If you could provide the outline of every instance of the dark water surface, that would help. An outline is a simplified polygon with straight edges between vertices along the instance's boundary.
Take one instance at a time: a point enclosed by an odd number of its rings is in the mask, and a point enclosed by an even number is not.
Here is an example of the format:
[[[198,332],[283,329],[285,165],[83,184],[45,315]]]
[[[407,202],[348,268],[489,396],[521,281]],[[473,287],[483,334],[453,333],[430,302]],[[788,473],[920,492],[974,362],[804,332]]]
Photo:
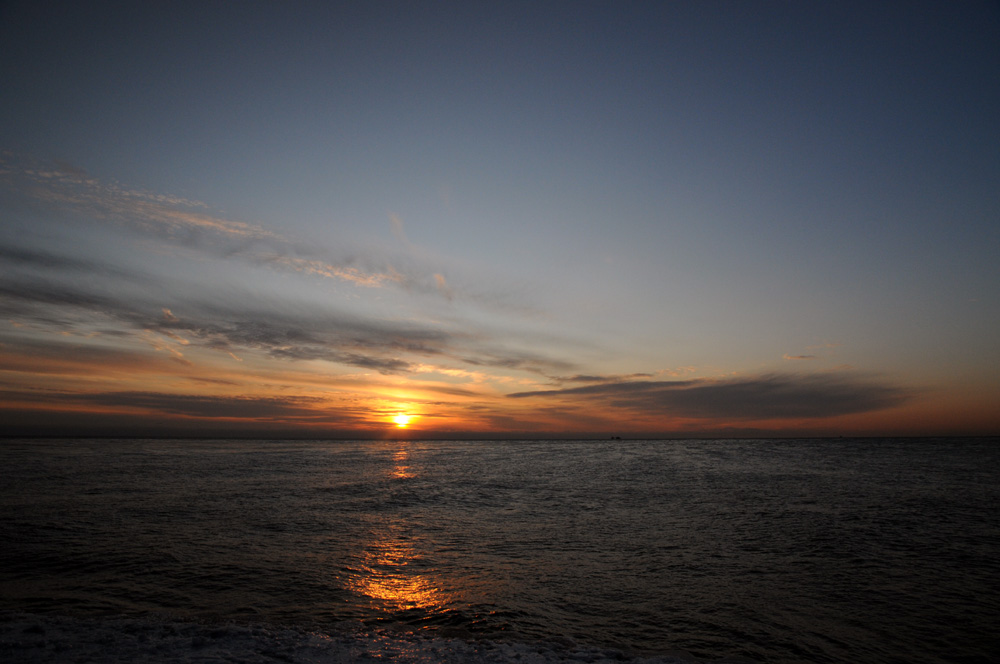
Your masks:
[[[270,623],[328,630],[344,620],[433,631],[440,635],[522,641],[555,637],[644,655],[683,650],[705,659],[738,656],[761,662],[989,662],[1000,648],[1000,442],[996,439],[826,439],[822,440],[539,442],[341,442],[96,440],[0,441],[0,609],[36,614],[142,616]]]

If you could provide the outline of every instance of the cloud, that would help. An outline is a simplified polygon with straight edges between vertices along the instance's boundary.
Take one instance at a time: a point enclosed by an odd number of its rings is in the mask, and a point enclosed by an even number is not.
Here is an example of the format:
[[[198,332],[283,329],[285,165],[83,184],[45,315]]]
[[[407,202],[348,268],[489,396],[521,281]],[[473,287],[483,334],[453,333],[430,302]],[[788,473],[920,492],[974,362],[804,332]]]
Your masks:
[[[389,217],[393,232],[404,247],[401,253],[371,247],[350,249],[339,245],[335,252],[316,243],[293,240],[257,224],[223,217],[213,213],[205,203],[176,196],[148,192],[92,177],[82,169],[63,163],[41,164],[30,158],[7,151],[0,154],[0,183],[17,197],[45,205],[48,212],[59,210],[68,213],[74,222],[81,219],[152,238],[166,246],[210,258],[237,261],[250,265],[347,283],[358,287],[398,289],[406,293],[463,302],[487,309],[535,317],[540,311],[529,304],[514,301],[525,294],[498,293],[492,283],[487,293],[445,281],[439,260],[416,251],[406,236],[402,219],[394,213]],[[476,269],[471,278],[481,278]]]
[[[463,362],[475,366],[483,366],[516,370],[522,370],[545,375],[551,372],[562,372],[574,369],[575,365],[569,362],[545,357],[530,352],[502,351],[496,350],[494,351],[486,351],[478,355],[467,355],[460,358]]]
[[[512,398],[536,398],[597,402],[602,405],[646,414],[658,413],[677,417],[759,419],[820,418],[881,410],[901,405],[912,396],[907,390],[891,385],[839,376],[823,374],[806,376],[792,375],[770,375],[722,381],[698,380],[664,381],[632,381],[608,383],[556,390],[521,392],[507,395]]]
[[[55,309],[60,310],[83,309],[110,312],[122,312],[122,306],[116,298],[88,292],[74,287],[48,282],[24,280],[0,281],[0,313],[10,316],[29,316],[38,322],[59,323],[58,319],[46,313]]]
[[[176,367],[171,366],[172,359],[133,350],[103,346],[97,344],[63,340],[56,342],[34,339],[8,339],[0,345],[0,366],[4,371],[36,374],[50,374],[92,376],[98,373],[105,375],[119,373],[134,375],[140,373],[161,373],[176,372]]]
[[[197,210],[206,206],[202,203],[181,198],[125,188],[115,184],[100,183],[97,179],[81,177],[70,173],[35,171],[24,171],[36,184],[32,191],[38,199],[85,212],[98,219],[113,221],[168,237],[184,239],[189,233],[208,232],[233,238],[252,239],[274,238],[278,236],[258,226],[244,222],[225,219]]]
[[[438,290],[448,301],[452,301],[454,298],[454,293],[443,275],[435,273],[433,276]]]
[[[15,430],[25,434],[60,435],[98,432],[104,435],[159,435],[183,432],[203,436],[208,432],[217,435],[253,432],[260,433],[286,426],[288,434],[306,429],[328,430],[332,428],[364,427],[370,415],[363,409],[333,404],[322,398],[306,396],[206,395],[179,394],[151,391],[108,391],[93,393],[75,393],[62,390],[0,388],[0,417]]]
[[[82,170],[64,164],[57,167],[1,163],[0,175],[13,189],[57,208],[67,209],[99,222],[109,223],[192,250],[223,258],[241,259],[256,265],[266,265],[295,272],[339,280],[366,287],[405,286],[408,290],[436,293],[437,289],[428,283],[430,272],[406,276],[391,268],[385,260],[369,257],[366,262],[383,263],[381,268],[354,264],[358,259],[335,260],[313,245],[298,244],[259,225],[220,217],[207,212],[207,204],[180,197],[153,193],[104,182],[89,176]]]
[[[191,395],[150,392],[105,392],[96,394],[76,394],[71,399],[77,402],[115,408],[133,408],[174,415],[203,418],[227,418],[250,419],[294,418],[316,415],[316,406],[323,403],[321,399],[313,397],[271,397]]]
[[[385,373],[398,373],[410,371],[413,365],[400,355],[439,355],[445,352],[452,340],[447,333],[414,325],[360,321],[347,316],[325,315],[293,315],[244,309],[201,313],[196,310],[181,317],[161,318],[148,323],[149,328],[160,332],[184,336],[190,343],[231,354],[235,351],[257,350],[275,359],[292,360],[323,360]]]
[[[0,263],[12,267],[47,273],[54,271],[77,273],[83,273],[132,280],[145,279],[136,273],[93,261],[55,254],[49,252],[17,246],[0,245]]]
[[[579,374],[569,377],[561,379],[557,382],[573,382],[596,383],[609,383],[648,378],[653,376],[649,373],[631,373],[633,374],[611,375],[591,375]]]
[[[537,373],[562,372],[573,368],[570,364],[536,354],[508,350],[481,337],[442,324],[426,325],[410,321],[368,320],[333,310],[299,309],[290,304],[270,302],[252,297],[194,301],[187,292],[180,298],[168,295],[169,284],[160,283],[153,289],[130,294],[120,288],[99,290],[91,279],[58,280],[58,270],[50,270],[51,278],[12,275],[0,279],[0,314],[17,323],[68,332],[118,324],[107,333],[143,335],[153,332],[166,338],[154,347],[171,352],[185,363],[179,349],[169,345],[166,340],[183,347],[202,347],[238,357],[247,351],[258,351],[277,360],[324,360],[387,374],[417,371],[422,360],[444,358],[479,366],[531,371]],[[5,254],[36,267],[51,265],[77,272],[101,272],[103,266],[47,253],[7,249]],[[129,285],[148,285],[156,283],[139,275],[129,275]],[[232,302],[249,302],[235,307]]]
[[[289,256],[265,256],[258,258],[259,262],[274,266],[284,267],[296,272],[347,281],[359,286],[372,287],[381,287],[391,283],[402,283],[406,281],[404,277],[395,271],[369,273],[354,267],[348,267],[335,265],[327,261]]]
[[[438,385],[420,385],[418,389],[422,392],[441,394],[449,396],[466,397],[482,397],[482,393],[463,388]]]
[[[235,386],[240,384],[236,381],[211,377],[191,376],[186,377],[186,379],[197,383],[202,383],[214,385]]]
[[[817,359],[817,355],[796,355],[784,354],[782,359],[791,360],[808,360]]]
[[[390,213],[389,218],[393,234],[399,242],[406,246],[410,246],[410,243],[406,235],[401,218],[397,215],[393,213]]]
[[[110,320],[126,326],[138,335],[156,332],[182,345],[200,346],[227,353],[242,349],[258,350],[274,358],[296,360],[326,360],[387,373],[409,371],[410,363],[397,357],[402,352],[429,355],[440,355],[450,338],[445,333],[404,324],[371,323],[334,315],[292,316],[254,309],[219,311],[208,305],[186,305],[189,313],[179,317],[177,307],[158,307],[146,302],[128,302],[123,299],[89,292],[70,285],[32,281],[0,281],[0,314],[38,326],[68,331]]]

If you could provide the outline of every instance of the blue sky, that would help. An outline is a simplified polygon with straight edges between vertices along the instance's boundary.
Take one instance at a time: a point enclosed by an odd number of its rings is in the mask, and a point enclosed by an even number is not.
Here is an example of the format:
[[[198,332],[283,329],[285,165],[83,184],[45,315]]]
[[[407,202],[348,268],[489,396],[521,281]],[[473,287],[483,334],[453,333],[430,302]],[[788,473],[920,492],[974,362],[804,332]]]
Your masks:
[[[399,412],[411,414],[410,431],[566,433],[997,433],[1000,422],[1000,274],[994,257],[1000,247],[1000,10],[992,3],[287,3],[10,3],[0,9],[0,79],[7,103],[0,107],[0,224],[4,414],[16,430],[154,431],[228,430],[382,434]]]

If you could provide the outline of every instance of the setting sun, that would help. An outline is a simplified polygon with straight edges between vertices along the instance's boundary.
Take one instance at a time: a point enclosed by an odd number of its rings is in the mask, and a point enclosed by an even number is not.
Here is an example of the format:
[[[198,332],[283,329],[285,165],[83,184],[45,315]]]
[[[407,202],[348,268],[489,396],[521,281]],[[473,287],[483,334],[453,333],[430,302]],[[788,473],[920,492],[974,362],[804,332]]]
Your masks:
[[[406,428],[411,418],[409,415],[403,414],[399,414],[394,417],[393,420],[398,428]]]

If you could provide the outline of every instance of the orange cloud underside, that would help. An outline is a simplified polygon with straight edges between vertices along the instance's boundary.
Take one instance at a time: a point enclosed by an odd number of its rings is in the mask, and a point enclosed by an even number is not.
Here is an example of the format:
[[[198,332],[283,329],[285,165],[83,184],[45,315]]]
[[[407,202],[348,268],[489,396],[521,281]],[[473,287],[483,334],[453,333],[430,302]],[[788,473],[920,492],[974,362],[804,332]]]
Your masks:
[[[993,433],[1000,429],[1000,417],[988,398],[971,390],[948,399],[925,395],[889,408],[832,417],[696,417],[673,414],[669,408],[642,408],[623,406],[621,393],[605,398],[594,393],[554,389],[551,383],[497,372],[419,365],[414,374],[388,375],[315,361],[289,362],[245,352],[242,363],[219,351],[184,346],[180,349],[153,344],[145,336],[122,348],[73,339],[47,345],[39,341],[7,341],[0,350],[4,422],[34,422],[41,430],[50,416],[145,419],[167,430],[173,424],[189,432],[201,426],[230,426],[237,430],[287,430],[318,437],[344,434],[428,436],[472,432],[518,435],[529,434],[702,435],[907,435]],[[507,397],[516,390],[536,390],[520,398]]]

